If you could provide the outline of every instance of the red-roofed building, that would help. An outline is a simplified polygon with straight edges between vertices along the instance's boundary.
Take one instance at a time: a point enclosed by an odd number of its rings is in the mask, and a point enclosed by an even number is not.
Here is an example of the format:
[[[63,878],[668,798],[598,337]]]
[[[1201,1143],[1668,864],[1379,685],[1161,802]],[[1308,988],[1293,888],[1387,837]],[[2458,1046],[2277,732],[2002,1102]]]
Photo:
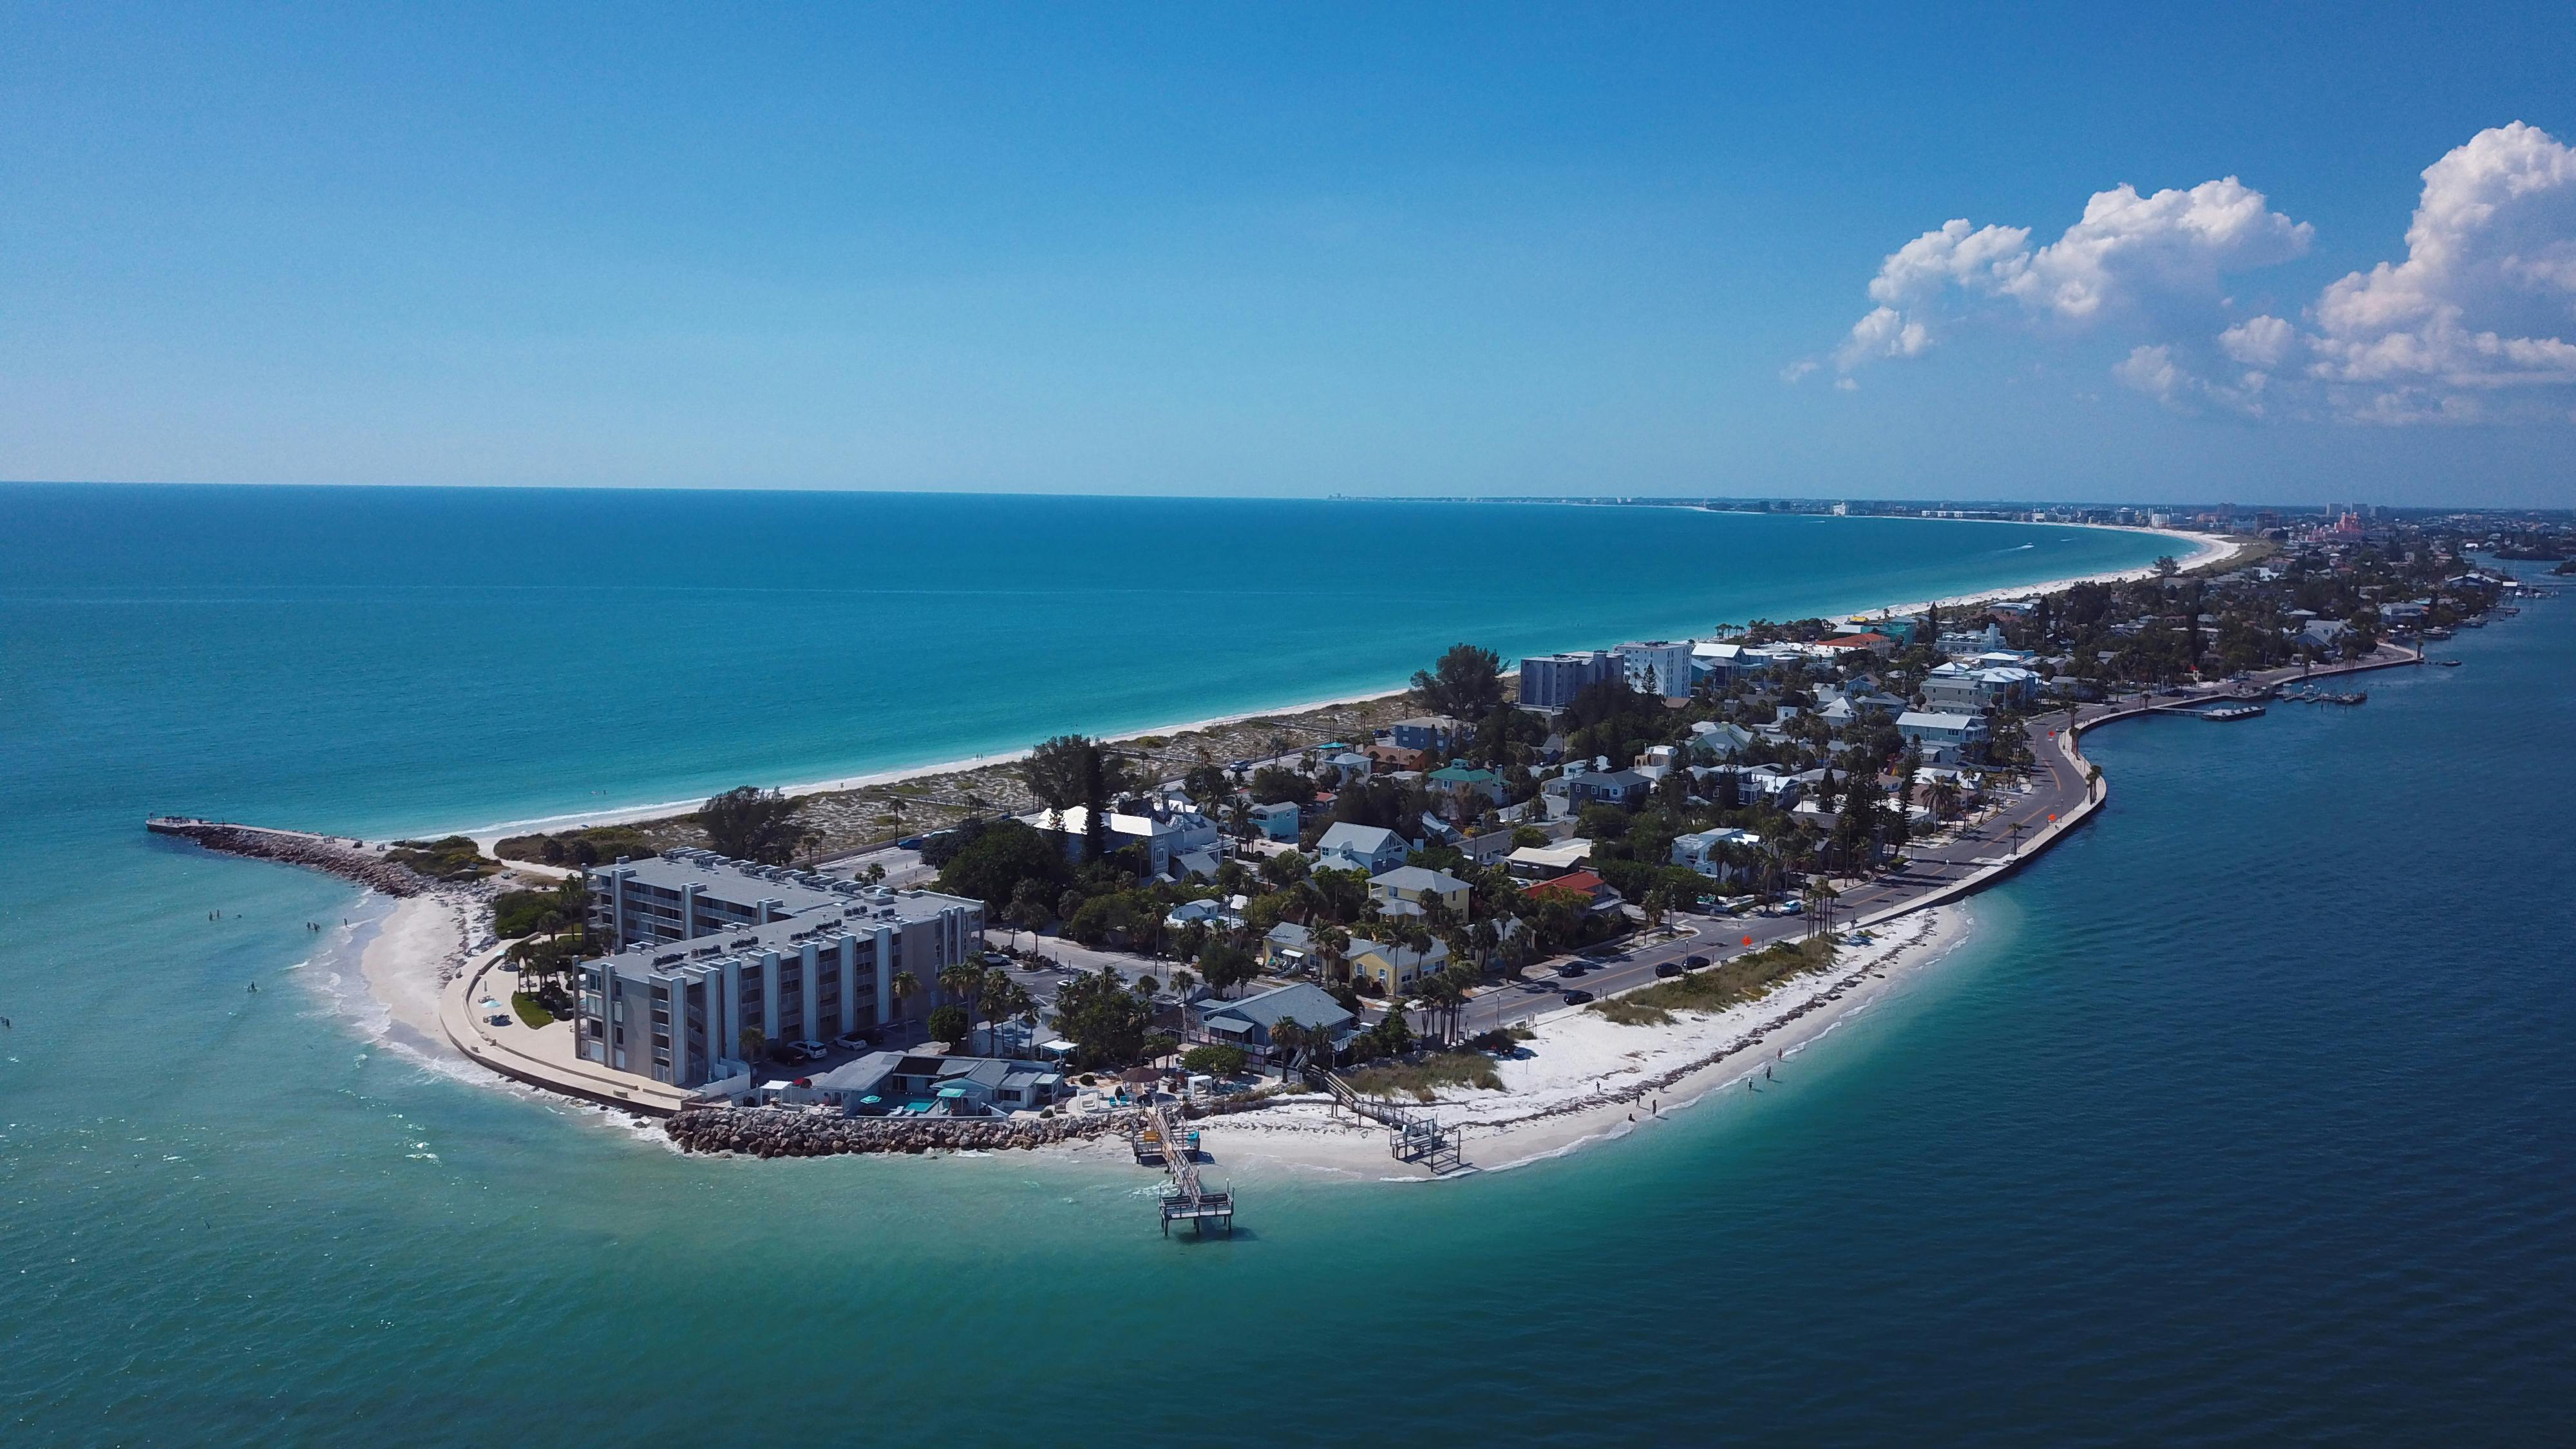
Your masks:
[[[1818,647],[1828,651],[1841,652],[1865,649],[1882,658],[1891,656],[1899,645],[1895,638],[1873,631],[1825,639]]]
[[[1609,889],[1602,877],[1591,871],[1578,871],[1535,883],[1524,888],[1524,895],[1533,898],[1551,890],[1571,890],[1597,902]]]

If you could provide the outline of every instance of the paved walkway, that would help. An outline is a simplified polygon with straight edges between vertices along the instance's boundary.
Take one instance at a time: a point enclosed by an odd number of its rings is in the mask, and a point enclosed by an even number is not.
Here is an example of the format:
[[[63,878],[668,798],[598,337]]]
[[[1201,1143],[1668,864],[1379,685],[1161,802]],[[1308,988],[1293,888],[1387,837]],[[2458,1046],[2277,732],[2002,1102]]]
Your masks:
[[[508,1004],[518,982],[500,946],[477,958],[441,991],[439,1020],[451,1043],[467,1057],[496,1072],[526,1084],[653,1116],[674,1116],[689,1098],[687,1092],[574,1057],[571,1023],[559,1020],[542,1029],[525,1027]],[[506,1026],[494,1026],[484,1018],[494,1013],[476,1004],[487,998],[500,1003],[498,1013],[510,1018]]]

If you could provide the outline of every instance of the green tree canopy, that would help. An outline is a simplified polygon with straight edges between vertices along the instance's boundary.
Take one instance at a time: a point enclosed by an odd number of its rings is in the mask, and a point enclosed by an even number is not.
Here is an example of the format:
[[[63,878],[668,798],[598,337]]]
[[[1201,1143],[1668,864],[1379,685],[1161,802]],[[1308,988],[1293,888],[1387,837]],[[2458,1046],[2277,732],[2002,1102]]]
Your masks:
[[[698,813],[698,821],[715,852],[736,858],[771,864],[786,864],[817,835],[797,819],[802,802],[788,798],[778,791],[743,785],[708,799]]]
[[[1151,1004],[1128,989],[1113,970],[1105,968],[1094,974],[1076,976],[1062,987],[1056,998],[1055,1018],[1059,1032],[1074,1045],[1078,1064],[1092,1069],[1121,1067],[1139,1060],[1152,1022]]]
[[[1254,801],[1261,804],[1294,803],[1302,805],[1312,800],[1315,794],[1313,783],[1307,776],[1280,765],[1264,765],[1253,772],[1248,791]]]
[[[1453,646],[1439,658],[1433,670],[1416,672],[1412,688],[1433,711],[1467,721],[1481,721],[1501,703],[1501,660],[1494,651],[1462,642]]]
[[[1017,820],[1003,820],[988,826],[942,868],[939,878],[942,891],[984,900],[997,915],[1011,909],[1024,883],[1036,882],[1040,893],[1019,905],[1055,899],[1055,887],[1069,878],[1071,871],[1056,840]]]

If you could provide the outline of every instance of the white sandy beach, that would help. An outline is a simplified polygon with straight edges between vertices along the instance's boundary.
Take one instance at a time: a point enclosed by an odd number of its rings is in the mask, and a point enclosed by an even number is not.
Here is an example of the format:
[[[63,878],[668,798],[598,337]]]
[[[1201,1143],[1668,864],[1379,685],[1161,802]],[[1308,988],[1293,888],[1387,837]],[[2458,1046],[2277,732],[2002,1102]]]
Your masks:
[[[1848,950],[1833,970],[1780,988],[1761,1001],[1712,1015],[1683,1017],[1668,1027],[1626,1027],[1573,1008],[1540,1019],[1538,1038],[1500,1068],[1507,1092],[1451,1091],[1427,1109],[1463,1130],[1467,1162],[1484,1171],[1519,1165],[1631,1132],[1722,1088],[1733,1088],[1883,996],[1889,981],[1950,951],[1966,931],[1961,908],[1947,905],[1910,915],[1881,930],[1869,947]],[[434,1056],[453,1056],[436,1018],[439,989],[486,940],[485,908],[473,893],[443,890],[399,902],[361,952],[360,971],[369,993],[388,1013],[391,1035]],[[1203,1139],[1219,1163],[1374,1179],[1421,1175],[1388,1156],[1382,1127],[1337,1122],[1321,1098],[1203,1125]],[[647,819],[695,808],[684,800],[489,825],[465,832],[487,847],[505,833]],[[2152,567],[2074,577],[1868,611],[1877,614],[1956,608],[2094,582],[2120,582],[2151,575]],[[789,795],[823,793],[988,765],[1024,756],[1018,751],[795,785]],[[1167,734],[1400,694],[1393,690],[1226,715],[1124,735]],[[2231,558],[2242,546],[2229,538],[2170,530],[2146,530],[2188,546],[2177,558],[2186,568]],[[1053,1150],[1079,1158],[1109,1150],[1089,1143]]]
[[[1896,983],[1951,952],[1966,936],[1966,913],[1956,905],[1917,911],[1881,929],[1868,946],[1847,948],[1831,969],[1786,983],[1760,1000],[1711,1014],[1679,1014],[1671,1026],[1624,1026],[1577,1007],[1540,1018],[1536,1037],[1498,1068],[1507,1090],[1448,1089],[1432,1104],[1405,1103],[1462,1129],[1465,1162],[1484,1172],[1525,1165],[1637,1130],[1792,1059],[1806,1045],[1880,1000]],[[1427,1176],[1390,1158],[1384,1127],[1334,1112],[1325,1098],[1310,1097],[1264,1111],[1201,1121],[1202,1143],[1221,1177],[1227,1169],[1291,1171],[1366,1180]]]
[[[398,901],[361,947],[357,967],[370,996],[388,1013],[388,1032],[399,1044],[437,1056],[456,1056],[437,1019],[440,989],[465,962],[474,943],[488,941],[487,903],[475,892],[439,890]]]
[[[459,831],[489,851],[498,840],[509,835],[649,820],[692,811],[703,802],[699,797],[483,824]],[[782,786],[780,791],[790,797],[832,793],[981,768],[1026,758],[1028,747],[956,759]],[[1928,608],[1962,608],[2066,588],[2082,582],[2119,583],[2151,576],[2155,570],[2151,566],[2057,579],[1935,600],[1888,605],[1853,611],[1845,617],[1877,617],[1920,612]],[[1213,728],[1276,715],[1289,715],[1385,699],[1403,693],[1408,686],[1399,682],[1382,689],[1298,703],[1276,705],[1104,736],[1113,742]],[[2121,529],[2169,538],[2189,548],[2175,557],[2184,569],[2234,558],[2244,545],[2229,538],[2170,529]],[[2034,527],[2098,527],[2103,525],[2029,524]]]

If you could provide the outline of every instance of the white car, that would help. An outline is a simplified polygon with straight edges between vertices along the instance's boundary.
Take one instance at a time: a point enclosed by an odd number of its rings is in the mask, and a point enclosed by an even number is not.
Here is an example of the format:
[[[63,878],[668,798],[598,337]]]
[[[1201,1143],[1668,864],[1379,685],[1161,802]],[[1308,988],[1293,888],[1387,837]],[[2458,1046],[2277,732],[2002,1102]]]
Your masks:
[[[819,1041],[808,1040],[792,1041],[787,1044],[788,1051],[802,1060],[811,1061],[821,1059],[829,1054],[829,1048]]]

